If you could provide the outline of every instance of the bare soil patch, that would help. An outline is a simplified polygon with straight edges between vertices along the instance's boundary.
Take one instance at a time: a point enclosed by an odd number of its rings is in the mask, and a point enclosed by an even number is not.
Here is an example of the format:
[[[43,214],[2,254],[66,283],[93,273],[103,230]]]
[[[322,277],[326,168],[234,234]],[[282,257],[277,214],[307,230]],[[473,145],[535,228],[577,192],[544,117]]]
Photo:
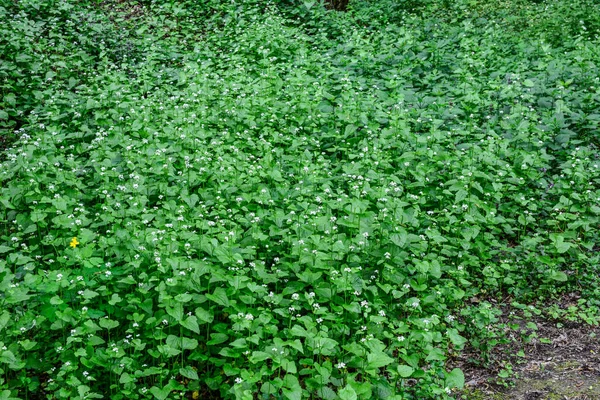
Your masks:
[[[523,340],[522,331],[510,332],[509,336],[514,340],[509,344],[498,346],[490,357],[491,363],[484,368],[473,361],[477,358],[472,352],[466,351],[458,359],[466,377],[466,390],[457,398],[473,400],[483,399],[504,400],[600,400],[600,328],[581,323],[567,322],[561,326],[554,321],[536,319],[537,335],[527,341]],[[500,384],[497,374],[509,362],[516,377],[508,383],[515,385],[507,387]]]

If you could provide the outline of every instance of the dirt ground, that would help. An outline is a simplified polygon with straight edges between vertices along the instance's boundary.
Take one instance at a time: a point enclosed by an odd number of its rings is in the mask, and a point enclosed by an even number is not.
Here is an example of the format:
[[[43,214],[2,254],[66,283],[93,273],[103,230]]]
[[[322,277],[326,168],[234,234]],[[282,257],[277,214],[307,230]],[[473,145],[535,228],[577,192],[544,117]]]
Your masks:
[[[468,351],[461,355],[461,367],[465,373],[466,381],[466,389],[456,398],[465,400],[600,400],[600,328],[581,323],[566,322],[559,328],[556,322],[544,320],[536,320],[537,334],[529,343],[524,343],[518,333],[514,334],[514,343],[497,347],[491,358],[499,361],[484,368],[468,360],[472,358]],[[503,385],[499,383],[497,376],[500,366],[499,360],[510,361],[512,370],[516,375]]]

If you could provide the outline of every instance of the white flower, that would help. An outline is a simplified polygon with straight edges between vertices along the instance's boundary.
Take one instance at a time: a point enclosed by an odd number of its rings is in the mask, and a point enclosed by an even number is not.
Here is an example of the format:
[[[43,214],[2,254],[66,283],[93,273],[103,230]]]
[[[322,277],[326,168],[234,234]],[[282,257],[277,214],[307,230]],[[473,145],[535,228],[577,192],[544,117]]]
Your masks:
[[[254,319],[253,315],[251,314],[246,314],[245,317],[245,319],[250,321]]]
[[[236,384],[240,384],[244,381],[239,377],[236,377],[238,378],[235,378],[235,382]]]
[[[299,299],[299,295],[297,293],[293,293],[295,294],[291,294],[293,295],[291,296],[293,300],[297,300]]]
[[[379,314],[381,317],[385,317],[386,315],[384,311],[382,309],[380,312],[379,310]]]
[[[399,342],[403,342],[405,339],[405,337],[403,336],[398,336],[397,339]]]
[[[342,362],[341,362],[337,364],[336,363],[336,368],[341,369],[345,368],[346,366],[346,364]]]

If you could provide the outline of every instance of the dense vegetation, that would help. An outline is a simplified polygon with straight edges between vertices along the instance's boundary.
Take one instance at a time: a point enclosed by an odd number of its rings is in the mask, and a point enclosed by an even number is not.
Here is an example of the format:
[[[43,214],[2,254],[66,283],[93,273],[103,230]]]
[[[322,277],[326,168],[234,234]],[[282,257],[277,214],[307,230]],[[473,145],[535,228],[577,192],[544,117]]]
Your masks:
[[[112,399],[173,398],[302,399],[441,399],[454,397],[464,384],[464,375],[451,361],[466,345],[480,353],[484,365],[491,348],[505,339],[509,327],[496,322],[507,306],[596,324],[600,299],[599,217],[600,213],[600,7],[592,0],[397,1],[393,0],[350,1],[347,12],[333,12],[318,2],[245,0],[106,2],[63,0],[0,0],[0,130],[6,147],[0,158],[0,398]],[[579,303],[565,311],[551,304],[563,293],[579,293]]]

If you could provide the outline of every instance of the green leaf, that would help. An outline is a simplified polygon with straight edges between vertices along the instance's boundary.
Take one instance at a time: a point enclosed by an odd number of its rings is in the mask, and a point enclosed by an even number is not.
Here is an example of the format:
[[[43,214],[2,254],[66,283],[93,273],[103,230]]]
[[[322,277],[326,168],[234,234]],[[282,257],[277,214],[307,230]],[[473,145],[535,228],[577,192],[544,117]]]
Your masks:
[[[181,322],[183,318],[184,314],[183,304],[179,303],[175,303],[173,307],[167,306],[166,308],[167,314],[174,318],[177,322]]]
[[[414,371],[415,370],[411,367],[406,365],[399,365],[397,368],[397,370],[399,374],[402,378],[407,378],[411,376]]]
[[[168,385],[162,389],[157,388],[159,387],[154,386],[150,388],[150,392],[156,399],[160,400],[164,400],[168,397],[171,392],[171,387]]]
[[[282,390],[285,398],[289,400],[302,400],[302,389],[299,383],[298,379],[295,375],[287,374],[283,379],[283,383],[284,387]]]
[[[22,400],[18,397],[11,397],[11,391],[9,390],[4,390],[0,392],[0,400]]]
[[[0,331],[2,331],[6,325],[7,325],[10,320],[10,314],[9,312],[5,310],[0,315]]]
[[[465,380],[464,373],[458,368],[456,368],[446,375],[446,386],[450,388],[457,388],[462,389],[464,386]]]
[[[19,342],[19,343],[23,348],[26,351],[30,350],[35,347],[35,345],[38,343],[34,341],[31,341],[28,339],[25,340]]]
[[[185,350],[193,350],[198,347],[198,341],[195,339],[183,337],[181,339],[182,343],[181,344],[181,348]]]
[[[186,328],[198,334],[200,333],[199,325],[197,321],[197,317],[195,316],[191,316],[181,322],[181,325]]]
[[[304,3],[303,4],[306,9],[309,10],[313,7],[316,2],[317,1],[313,0],[311,1],[304,1]]]
[[[230,303],[226,293],[226,290],[222,288],[216,288],[213,294],[206,294],[206,298],[207,298],[220,305],[226,307],[228,307]]]
[[[27,294],[28,290],[24,288],[22,289],[13,289],[12,293],[8,296],[6,297],[5,302],[9,304],[14,304],[24,302],[30,299],[31,297],[32,296]]]
[[[203,322],[206,323],[212,323],[214,319],[214,317],[213,313],[206,310],[201,307],[199,307],[195,309],[195,313],[198,319]]]
[[[339,398],[336,394],[330,387],[326,386],[323,386],[318,389],[317,390],[317,395],[321,398],[327,400],[335,400]]]
[[[367,356],[367,369],[375,369],[383,367],[392,363],[395,360],[384,353],[369,353]]]
[[[255,364],[257,363],[271,358],[271,354],[261,351],[254,351],[248,359],[251,363]]]
[[[293,336],[306,337],[310,334],[301,326],[299,325],[295,325],[291,328],[290,332]]]
[[[452,329],[448,329],[447,334],[449,338],[453,344],[458,350],[462,349],[464,345],[467,341],[467,339],[463,337],[458,333],[457,329],[451,328]]]
[[[0,354],[0,363],[10,364],[14,364],[18,362],[18,360],[12,351],[8,350],[6,350],[1,353]]]
[[[45,218],[47,214],[37,210],[33,212],[32,212],[30,216],[31,221],[33,222],[37,222],[41,221]]]
[[[286,359],[282,359],[284,360],[281,360],[281,365],[284,370],[288,373],[292,374],[296,374],[297,373],[297,369],[296,364],[294,361]]]
[[[109,330],[116,328],[118,325],[119,327],[119,322],[117,321],[106,318],[101,318],[98,323],[100,326],[101,327],[106,329]]]
[[[393,243],[399,247],[403,248],[406,244],[408,236],[407,231],[403,231],[405,232],[397,233],[390,235],[390,238],[392,242]]]
[[[205,342],[209,345],[215,345],[220,344],[226,342],[229,338],[226,334],[220,333],[212,333],[210,334],[211,338],[212,339],[207,342]]]
[[[188,366],[187,367],[181,368],[179,370],[180,375],[189,379],[194,380],[199,380],[199,377],[196,371],[192,367]]]
[[[561,271],[551,270],[549,273],[549,275],[550,279],[561,282],[565,282],[568,280],[568,276],[563,272]]]
[[[132,382],[134,382],[134,378],[131,377],[127,372],[123,372],[120,377],[119,382],[119,383],[124,384]]]
[[[338,393],[340,400],[357,400],[357,395],[354,389],[348,384],[344,387],[345,388],[340,389]]]

